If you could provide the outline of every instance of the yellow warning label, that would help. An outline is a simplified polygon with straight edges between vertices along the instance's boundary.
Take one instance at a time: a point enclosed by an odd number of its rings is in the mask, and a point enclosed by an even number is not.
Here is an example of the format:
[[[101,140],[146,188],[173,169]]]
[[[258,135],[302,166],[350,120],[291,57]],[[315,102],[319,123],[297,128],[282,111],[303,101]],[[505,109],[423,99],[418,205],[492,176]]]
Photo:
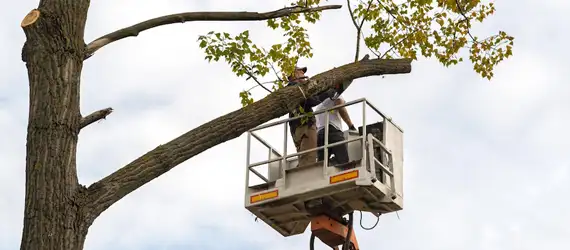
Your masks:
[[[275,198],[278,197],[278,190],[274,190],[274,191],[267,192],[250,196],[250,203],[254,203],[269,199]]]
[[[359,171],[357,170],[353,170],[349,172],[348,172],[333,176],[330,177],[330,184],[332,184],[348,180],[358,178],[359,174]]]

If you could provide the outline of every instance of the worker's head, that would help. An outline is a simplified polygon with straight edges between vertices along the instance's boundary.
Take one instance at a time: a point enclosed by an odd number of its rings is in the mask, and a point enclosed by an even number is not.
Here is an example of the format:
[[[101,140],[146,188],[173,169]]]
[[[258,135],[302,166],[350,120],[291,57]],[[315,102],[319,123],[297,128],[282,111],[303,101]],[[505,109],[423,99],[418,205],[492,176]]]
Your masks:
[[[288,80],[294,82],[299,82],[304,79],[306,71],[307,71],[307,67],[296,67],[292,74],[288,77]]]

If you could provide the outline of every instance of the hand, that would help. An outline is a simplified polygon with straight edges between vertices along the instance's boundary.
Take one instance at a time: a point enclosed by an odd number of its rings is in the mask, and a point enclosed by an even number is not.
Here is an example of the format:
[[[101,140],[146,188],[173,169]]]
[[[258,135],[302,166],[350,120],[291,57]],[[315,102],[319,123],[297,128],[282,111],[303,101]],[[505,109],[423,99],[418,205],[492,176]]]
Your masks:
[[[359,131],[356,129],[354,125],[350,125],[349,128],[348,133],[351,135],[357,136],[359,135]]]

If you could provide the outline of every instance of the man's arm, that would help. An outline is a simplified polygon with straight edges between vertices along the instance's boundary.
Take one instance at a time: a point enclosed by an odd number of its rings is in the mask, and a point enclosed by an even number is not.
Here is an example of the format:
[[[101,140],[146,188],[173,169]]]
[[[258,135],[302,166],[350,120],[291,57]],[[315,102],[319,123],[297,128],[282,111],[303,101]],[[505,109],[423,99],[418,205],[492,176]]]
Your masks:
[[[319,104],[328,98],[335,100],[340,97],[345,88],[346,87],[351,84],[353,80],[348,80],[350,81],[343,82],[342,84],[338,85],[334,88],[329,89],[317,95],[307,98],[307,102],[305,102],[313,107]],[[344,114],[343,119],[348,124],[352,124],[345,108],[343,106],[342,110],[344,110]],[[343,102],[344,104],[344,99]]]
[[[342,107],[338,109],[340,116],[345,123],[346,123],[350,130],[356,130],[348,114],[346,107]],[[334,102],[335,106],[344,104],[345,102],[343,98],[340,97],[334,100]]]
[[[336,95],[336,90],[332,89],[329,89],[317,95],[312,96],[306,99],[305,103],[311,106],[312,107],[316,106],[323,102],[325,99],[334,97],[335,93]]]

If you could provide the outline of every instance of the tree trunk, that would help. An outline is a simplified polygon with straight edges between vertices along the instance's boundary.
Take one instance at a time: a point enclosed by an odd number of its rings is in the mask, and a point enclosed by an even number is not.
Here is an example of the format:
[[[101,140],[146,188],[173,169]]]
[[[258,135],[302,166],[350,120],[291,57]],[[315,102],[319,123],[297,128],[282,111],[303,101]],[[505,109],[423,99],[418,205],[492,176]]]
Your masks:
[[[24,224],[21,245],[21,249],[82,250],[88,228],[93,219],[84,217],[82,193],[86,188],[79,186],[76,171],[76,150],[81,117],[79,103],[80,78],[85,49],[83,35],[89,0],[41,0],[37,10],[31,11],[21,23],[27,39],[22,50],[22,59],[27,65],[29,81],[29,115],[26,150],[26,182]]]

